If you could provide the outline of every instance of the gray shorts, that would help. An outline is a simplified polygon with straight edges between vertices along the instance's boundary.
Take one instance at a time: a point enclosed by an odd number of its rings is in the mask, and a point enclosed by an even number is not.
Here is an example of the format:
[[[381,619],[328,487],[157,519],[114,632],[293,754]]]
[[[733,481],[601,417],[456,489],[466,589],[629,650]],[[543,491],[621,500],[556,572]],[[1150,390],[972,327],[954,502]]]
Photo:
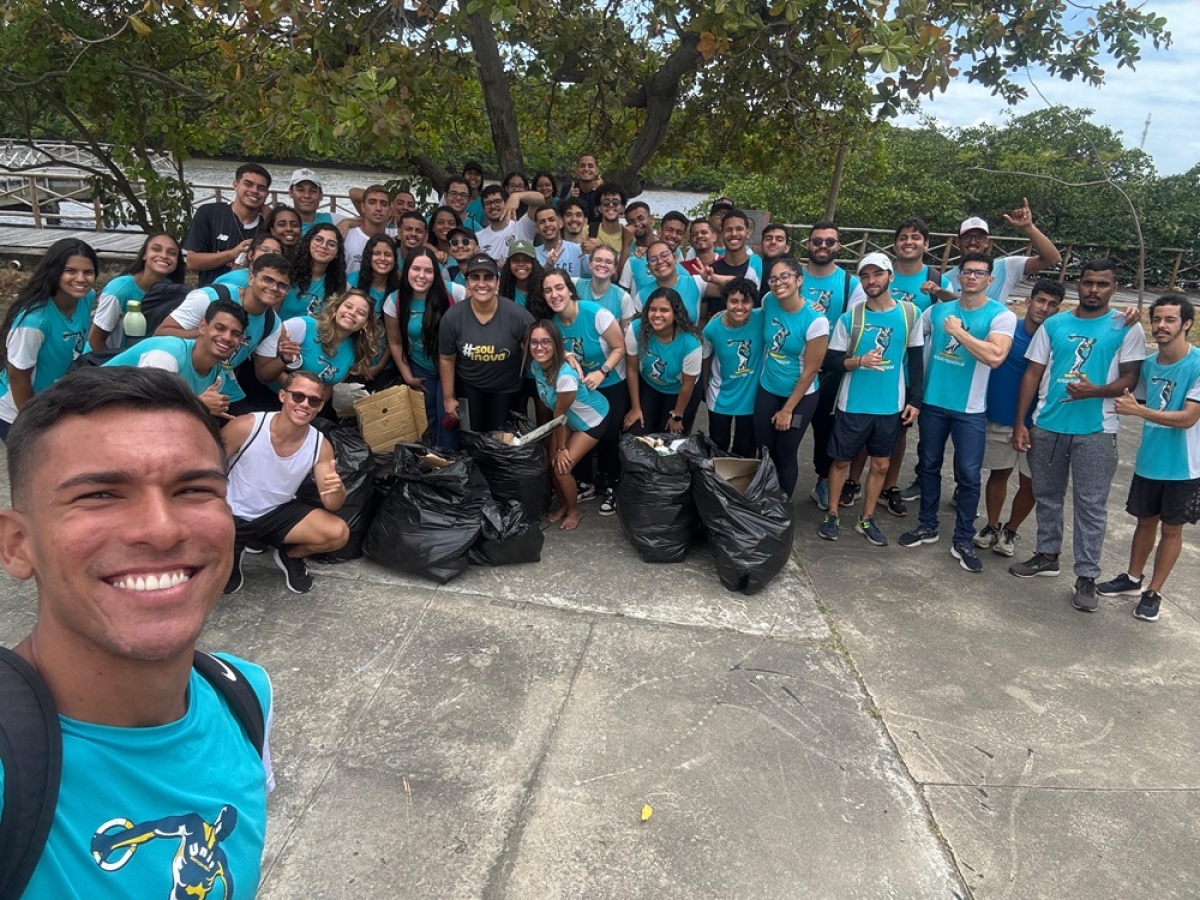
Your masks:
[[[1013,426],[1009,426],[988,422],[986,428],[985,449],[982,468],[991,471],[1017,468],[1020,474],[1028,478],[1031,474],[1026,452],[1015,450],[1012,445]]]

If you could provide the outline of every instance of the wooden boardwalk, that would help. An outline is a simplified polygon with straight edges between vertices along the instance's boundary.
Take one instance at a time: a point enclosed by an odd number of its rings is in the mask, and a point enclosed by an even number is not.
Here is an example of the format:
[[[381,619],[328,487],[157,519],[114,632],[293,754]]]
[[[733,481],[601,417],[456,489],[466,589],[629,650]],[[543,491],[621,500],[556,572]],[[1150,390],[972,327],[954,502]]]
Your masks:
[[[58,240],[65,238],[76,238],[90,244],[102,258],[133,258],[145,239],[145,233],[138,232],[79,230],[60,228],[37,228],[20,226],[0,225],[0,256],[15,254],[25,255],[43,252]]]

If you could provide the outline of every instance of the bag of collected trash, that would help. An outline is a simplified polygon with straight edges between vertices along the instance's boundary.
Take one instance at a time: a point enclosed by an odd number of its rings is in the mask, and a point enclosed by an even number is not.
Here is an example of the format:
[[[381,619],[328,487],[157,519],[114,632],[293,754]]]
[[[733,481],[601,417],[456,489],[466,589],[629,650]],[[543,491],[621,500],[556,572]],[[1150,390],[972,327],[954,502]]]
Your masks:
[[[488,486],[471,459],[461,454],[436,455],[423,446],[402,444],[397,446],[391,485],[368,532],[363,548],[367,557],[390,568],[428,578],[444,584],[467,570],[469,550],[481,531],[483,505],[490,502]]]
[[[511,500],[504,506],[491,502],[485,504],[482,513],[482,531],[468,554],[470,562],[479,565],[499,566],[520,563],[539,562],[544,542],[544,535],[536,521],[530,521],[519,501]]]
[[[532,521],[537,522],[547,512],[549,501],[549,477],[547,453],[540,440],[524,443],[513,440],[533,430],[533,422],[518,413],[511,413],[505,431],[485,433],[463,432],[461,438],[464,448],[475,462],[490,486],[492,496],[502,508],[510,499],[519,501]]]
[[[658,434],[644,437],[622,436],[619,446],[622,476],[618,488],[617,512],[626,536],[645,562],[678,562],[683,559],[700,523],[692,496],[691,475],[687,458],[679,452],[688,442],[677,435]]]
[[[752,594],[760,592],[788,561],[792,550],[794,529],[792,510],[779,485],[776,470],[769,456],[759,460],[716,456],[718,449],[704,434],[696,434],[682,452],[691,464],[693,495],[722,584],[729,590]]]
[[[333,514],[346,521],[350,534],[349,540],[343,548],[320,556],[319,561],[341,562],[362,557],[362,546],[377,504],[372,453],[354,423],[339,423],[317,417],[313,423],[330,443],[334,454],[336,471],[343,482],[346,492],[342,507]],[[318,487],[310,473],[297,491],[297,498],[323,509]]]

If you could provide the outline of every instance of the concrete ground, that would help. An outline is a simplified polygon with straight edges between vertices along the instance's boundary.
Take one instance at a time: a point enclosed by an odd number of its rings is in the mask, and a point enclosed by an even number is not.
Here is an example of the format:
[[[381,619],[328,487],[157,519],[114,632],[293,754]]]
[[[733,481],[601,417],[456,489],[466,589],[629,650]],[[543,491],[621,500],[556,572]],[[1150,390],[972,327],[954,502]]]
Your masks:
[[[794,898],[1185,898],[1200,893],[1197,727],[1200,637],[1196,532],[1191,530],[1158,624],[1135,621],[1132,598],[1103,599],[1095,616],[1070,609],[1071,574],[1019,582],[1005,572],[1008,561],[985,552],[985,573],[970,576],[950,557],[948,541],[912,550],[893,543],[913,519],[879,518],[893,545],[875,549],[848,529],[836,545],[815,537],[819,516],[803,483],[796,504],[795,559],[764,593],[749,598],[724,591],[703,545],[679,565],[643,565],[626,542],[616,518],[600,519],[592,502],[578,532],[549,528],[541,564],[472,571],[441,588],[362,561],[320,568],[311,594],[291,595],[262,556],[248,560],[246,589],[221,602],[201,644],[261,662],[271,672],[277,697],[272,745],[277,776],[260,897],[270,900],[361,897],[614,900],[634,897],[787,900]],[[1121,438],[1123,462],[1111,495],[1105,577],[1123,570],[1132,526],[1122,510],[1138,436],[1132,427]],[[33,622],[34,592],[4,577],[0,582],[0,641],[11,645]],[[1033,522],[1023,528],[1020,555],[1033,552]]]

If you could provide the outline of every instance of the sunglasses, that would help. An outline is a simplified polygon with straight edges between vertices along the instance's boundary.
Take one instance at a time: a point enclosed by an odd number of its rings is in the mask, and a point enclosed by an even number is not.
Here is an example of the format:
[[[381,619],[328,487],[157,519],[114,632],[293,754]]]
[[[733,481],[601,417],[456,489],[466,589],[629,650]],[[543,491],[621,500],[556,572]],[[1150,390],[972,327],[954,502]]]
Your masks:
[[[454,238],[449,240],[449,245],[452,247],[465,247],[470,246],[475,242],[471,240],[463,238]]]
[[[839,238],[813,238],[809,238],[810,245],[814,247],[819,247],[823,246],[833,248],[839,243]]]
[[[319,408],[323,403],[325,398],[318,396],[310,395],[300,391],[287,391],[295,404],[301,406],[306,404],[313,408]]]
[[[623,206],[622,200],[615,198],[602,199],[600,205],[610,207],[618,207]]]

